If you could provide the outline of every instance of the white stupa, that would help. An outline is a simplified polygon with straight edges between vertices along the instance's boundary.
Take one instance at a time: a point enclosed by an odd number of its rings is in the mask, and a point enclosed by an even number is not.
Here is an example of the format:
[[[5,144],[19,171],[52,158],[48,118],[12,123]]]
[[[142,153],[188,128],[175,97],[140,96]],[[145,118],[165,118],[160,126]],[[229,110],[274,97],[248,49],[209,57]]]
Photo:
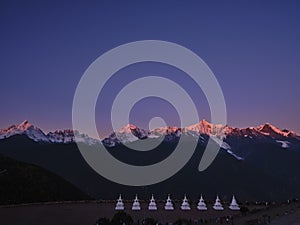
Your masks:
[[[174,210],[173,204],[171,200],[170,196],[169,194],[165,205],[165,210]]]
[[[197,208],[199,210],[207,210],[207,207],[202,196],[202,194],[198,203]]]
[[[185,194],[184,197],[184,198],[181,205],[181,210],[191,210],[190,205],[186,196]]]
[[[116,204],[115,210],[124,210],[125,207],[124,206],[123,200],[122,199],[121,194],[120,194]]]
[[[229,207],[231,210],[238,210],[236,211],[240,210],[240,208],[236,200],[234,194],[231,202],[231,203]]]
[[[153,195],[152,195],[148,206],[148,210],[157,210],[157,206]]]
[[[222,205],[218,196],[217,197],[215,203],[213,207],[214,209],[220,211],[220,210],[224,210],[224,209]]]
[[[133,211],[137,211],[141,210],[140,202],[139,201],[137,195],[136,195],[133,203],[132,208]]]

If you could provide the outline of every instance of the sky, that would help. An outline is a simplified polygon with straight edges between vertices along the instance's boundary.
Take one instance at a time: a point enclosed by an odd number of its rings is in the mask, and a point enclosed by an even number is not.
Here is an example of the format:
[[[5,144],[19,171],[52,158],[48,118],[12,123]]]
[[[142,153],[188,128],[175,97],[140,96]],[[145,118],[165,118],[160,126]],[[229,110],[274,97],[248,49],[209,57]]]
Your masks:
[[[73,97],[78,83],[84,72],[95,59],[111,49],[125,43],[142,40],[162,40],[177,43],[191,50],[201,57],[214,73],[222,89],[226,101],[228,124],[234,127],[256,126],[269,122],[280,128],[286,128],[300,133],[300,106],[299,102],[300,72],[300,1],[113,1],[19,1],[1,0],[0,5],[0,97],[1,101],[0,116],[0,128],[19,123],[26,119],[46,131],[61,129],[72,128],[72,109]],[[158,63],[142,63],[128,66],[114,74],[102,90],[98,98],[95,116],[99,133],[106,136],[111,130],[110,113],[112,102],[124,85],[142,76],[157,75],[171,79],[179,84],[190,94],[198,110],[199,118],[210,120],[210,112],[207,101],[201,89],[183,72],[171,66]],[[179,118],[174,107],[164,100],[157,98],[146,98],[136,104],[130,113],[130,122],[145,128],[152,117],[162,116],[169,126],[179,125]]]

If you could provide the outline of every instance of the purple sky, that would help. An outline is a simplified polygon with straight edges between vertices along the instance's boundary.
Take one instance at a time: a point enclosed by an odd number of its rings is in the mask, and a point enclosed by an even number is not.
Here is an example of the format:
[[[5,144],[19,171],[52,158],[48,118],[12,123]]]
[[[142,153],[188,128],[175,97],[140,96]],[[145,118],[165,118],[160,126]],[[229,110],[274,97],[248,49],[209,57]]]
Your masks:
[[[188,48],[195,52],[209,65],[222,87],[227,106],[229,125],[237,127],[255,126],[269,121],[280,128],[287,128],[300,133],[300,106],[299,102],[300,72],[300,1],[217,1],[193,1],[188,3],[169,1],[160,2],[148,1],[107,1],[103,3],[99,1],[13,1],[5,0],[0,2],[0,71],[1,75],[0,90],[1,101],[0,116],[0,129],[27,119],[46,131],[71,127],[73,95],[80,78],[89,65],[101,54],[121,44],[138,40],[153,39],[175,42]],[[201,90],[182,72],[172,67],[156,63],[144,63],[127,67],[115,74],[105,87],[98,100],[96,118],[100,133],[104,135],[110,132],[110,107],[115,96],[122,87],[134,79],[147,75],[160,75],[171,79],[183,86],[192,97],[198,109],[200,118],[211,119],[207,102]],[[171,125],[178,125],[178,116],[170,104],[160,99],[150,98],[140,102],[132,109],[131,122],[146,128],[150,119],[155,116],[162,116]]]

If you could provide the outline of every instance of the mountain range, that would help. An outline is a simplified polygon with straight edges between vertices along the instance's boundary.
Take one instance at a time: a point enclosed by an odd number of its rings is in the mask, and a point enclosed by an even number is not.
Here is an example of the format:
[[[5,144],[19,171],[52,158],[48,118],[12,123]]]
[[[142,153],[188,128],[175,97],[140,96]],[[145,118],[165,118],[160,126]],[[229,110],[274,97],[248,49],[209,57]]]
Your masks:
[[[130,143],[135,142],[141,139],[156,139],[163,138],[165,142],[178,140],[181,135],[189,136],[193,138],[197,138],[199,143],[205,145],[209,136],[223,136],[224,140],[221,148],[239,160],[243,160],[248,153],[239,147],[241,142],[252,143],[272,143],[284,149],[289,149],[294,150],[300,147],[300,136],[294,132],[286,129],[282,130],[268,123],[257,127],[239,128],[235,128],[228,126],[216,125],[203,120],[196,124],[184,128],[170,127],[169,126],[157,128],[151,131],[140,128],[132,124],[128,124],[116,132],[101,140],[95,139],[70,129],[62,130],[57,130],[46,134],[39,128],[25,120],[18,125],[13,125],[4,129],[0,129],[0,140],[8,138],[17,135],[24,135],[36,142],[53,144],[58,143],[70,144],[75,142],[74,134],[80,137],[78,140],[89,145],[96,145],[102,142],[104,146],[110,148],[115,147],[124,143]]]
[[[289,198],[300,197],[300,178],[299,174],[300,146],[300,136],[292,131],[280,129],[268,123],[257,127],[241,128],[234,128],[227,126],[215,125],[203,120],[196,124],[184,128],[172,127],[165,127],[157,128],[151,131],[129,124],[101,140],[94,139],[77,131],[67,130],[57,131],[46,133],[26,120],[18,125],[14,125],[0,131],[0,153],[17,160],[37,165],[57,174],[73,184],[93,198],[114,199],[120,193],[130,197],[136,194],[146,199],[149,194],[155,193],[158,198],[163,198],[170,192],[176,197],[180,198],[185,193],[192,197],[197,197],[202,193],[209,197],[214,198],[216,194],[230,197],[232,194],[236,194],[242,200],[280,200]],[[132,187],[116,184],[104,178],[91,169],[82,157],[74,140],[75,131],[80,137],[80,141],[92,149],[102,142],[113,156],[124,162],[136,165],[144,165],[156,163],[164,159],[170,155],[176,146],[181,135],[185,135],[187,140],[197,140],[198,144],[194,154],[184,168],[172,177],[160,183],[144,187]],[[209,137],[221,135],[224,139],[221,150],[209,168],[203,172],[198,172],[198,166]],[[134,144],[140,140],[154,142],[162,139],[162,143],[153,150],[144,152],[132,150],[122,143]]]
[[[7,128],[3,129],[0,129],[0,140],[3,139],[11,137],[17,135],[25,135],[30,139],[31,139],[36,142],[53,143],[73,143],[75,142],[74,137],[74,131],[70,129],[62,130],[57,130],[53,132],[50,132],[46,134],[39,128],[31,124],[28,120],[24,120],[23,122],[18,125],[12,125]],[[76,131],[81,138],[82,138],[81,141],[86,143],[89,144],[93,144],[97,142],[97,140],[89,137],[87,135],[81,134],[80,134]]]

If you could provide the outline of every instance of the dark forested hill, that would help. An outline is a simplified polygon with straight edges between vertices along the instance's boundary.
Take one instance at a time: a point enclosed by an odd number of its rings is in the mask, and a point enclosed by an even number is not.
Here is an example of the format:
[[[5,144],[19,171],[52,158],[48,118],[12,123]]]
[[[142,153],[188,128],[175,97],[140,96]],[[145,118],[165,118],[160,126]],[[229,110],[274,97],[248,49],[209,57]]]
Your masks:
[[[90,199],[90,197],[85,194],[73,185],[59,176],[40,167],[33,165],[17,161],[13,159],[0,155],[0,204],[8,204],[25,203],[38,202],[51,201],[74,200]]]

